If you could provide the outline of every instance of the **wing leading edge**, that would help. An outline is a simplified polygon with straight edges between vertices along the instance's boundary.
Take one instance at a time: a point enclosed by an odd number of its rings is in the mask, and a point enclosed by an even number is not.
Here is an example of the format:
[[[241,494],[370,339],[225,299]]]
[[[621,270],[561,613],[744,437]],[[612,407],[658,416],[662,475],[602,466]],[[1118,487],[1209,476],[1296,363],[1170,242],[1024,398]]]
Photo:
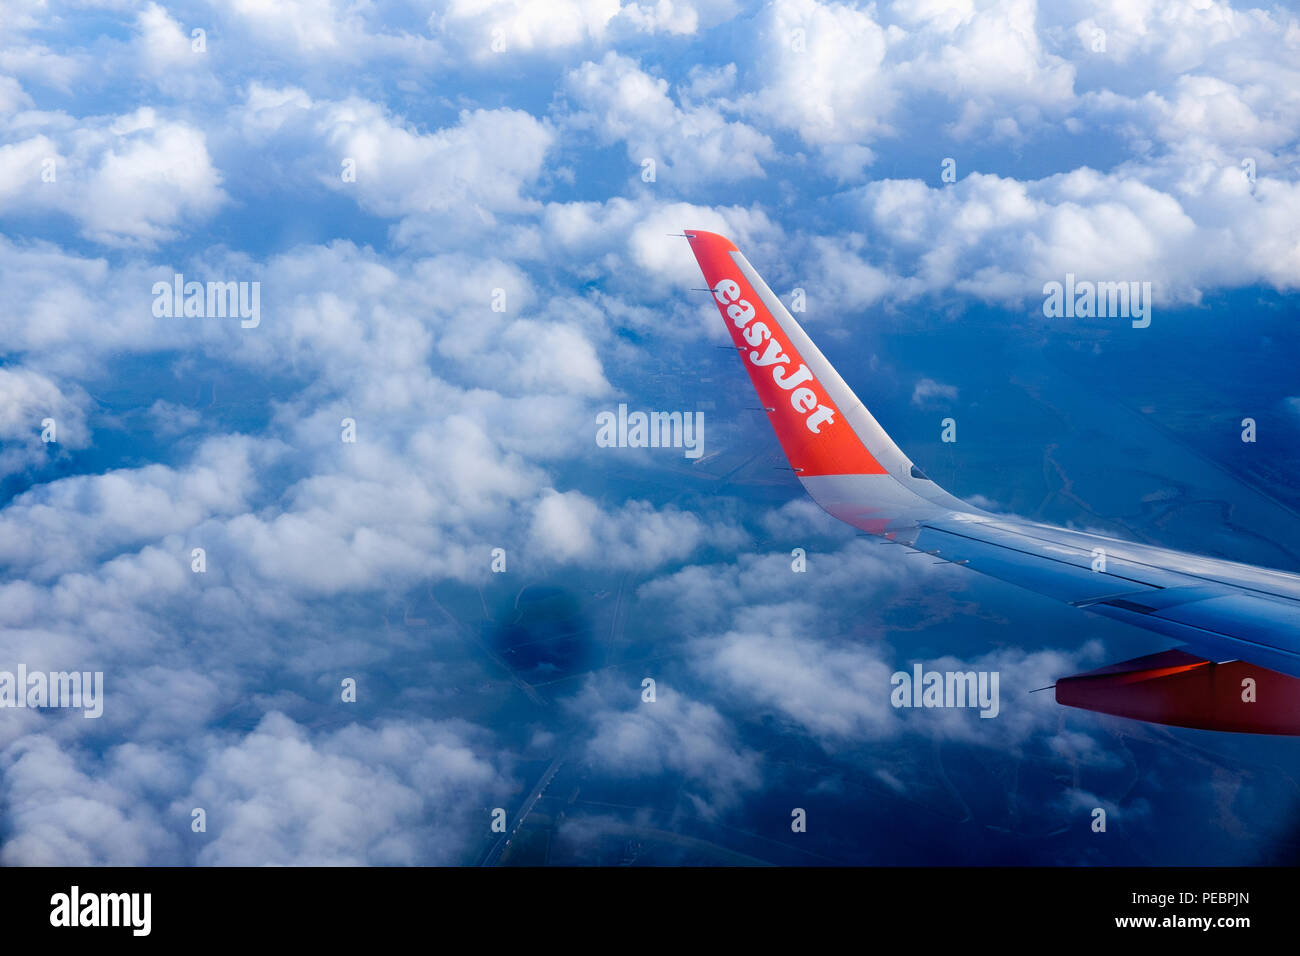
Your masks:
[[[926,477],[900,450],[732,242],[712,232],[685,231],[718,308],[786,456],[805,490],[826,512],[858,528],[1069,604],[1175,639],[1186,647],[1175,660],[1159,654],[1059,680],[1055,688],[1059,703],[1154,722],[1217,730],[1300,735],[1300,576],[992,514],[955,498]]]

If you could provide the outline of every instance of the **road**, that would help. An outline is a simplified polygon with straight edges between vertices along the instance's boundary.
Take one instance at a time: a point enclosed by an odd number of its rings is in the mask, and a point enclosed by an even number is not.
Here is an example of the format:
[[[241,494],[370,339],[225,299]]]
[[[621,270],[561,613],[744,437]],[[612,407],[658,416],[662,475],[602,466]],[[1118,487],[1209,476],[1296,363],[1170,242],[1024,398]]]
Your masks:
[[[495,866],[507,847],[514,837],[563,764],[563,758],[557,756],[550,764],[524,802],[513,823],[500,838],[484,858],[481,866]]]

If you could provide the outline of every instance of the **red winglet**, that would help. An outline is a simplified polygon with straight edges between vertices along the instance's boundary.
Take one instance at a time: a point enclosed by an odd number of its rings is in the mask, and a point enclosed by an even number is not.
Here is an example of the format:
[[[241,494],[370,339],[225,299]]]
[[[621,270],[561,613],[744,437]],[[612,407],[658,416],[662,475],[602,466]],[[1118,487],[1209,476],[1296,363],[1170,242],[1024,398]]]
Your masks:
[[[779,441],[792,467],[801,477],[856,474],[887,474],[887,470],[873,457],[793,345],[782,321],[794,322],[764,284],[762,291],[777,305],[781,315],[774,315],[758,289],[747,279],[732,254],[739,252],[733,242],[718,234],[687,229],[686,234],[726,326],[738,350],[762,405],[766,408]]]

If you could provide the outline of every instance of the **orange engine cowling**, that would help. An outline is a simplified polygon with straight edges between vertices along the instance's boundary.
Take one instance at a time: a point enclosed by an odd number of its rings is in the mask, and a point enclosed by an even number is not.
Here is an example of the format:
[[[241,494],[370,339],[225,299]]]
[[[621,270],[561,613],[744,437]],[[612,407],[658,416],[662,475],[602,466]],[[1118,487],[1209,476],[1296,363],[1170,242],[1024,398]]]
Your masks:
[[[1208,730],[1300,736],[1300,679],[1242,661],[1216,663],[1176,649],[1060,679],[1055,686],[1055,698],[1059,704],[1156,723]]]

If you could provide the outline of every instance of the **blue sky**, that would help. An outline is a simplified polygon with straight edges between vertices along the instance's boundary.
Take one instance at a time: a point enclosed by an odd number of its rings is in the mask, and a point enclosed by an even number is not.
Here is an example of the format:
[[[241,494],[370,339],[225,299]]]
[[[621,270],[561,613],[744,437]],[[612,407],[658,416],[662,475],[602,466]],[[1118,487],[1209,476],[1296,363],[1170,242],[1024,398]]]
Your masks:
[[[821,515],[788,472],[706,297],[682,228],[728,234],[782,297],[805,290],[804,326],[903,448],[937,481],[995,510],[1300,572],[1300,403],[1296,293],[1300,278],[1300,21],[1292,10],[1199,2],[622,3],[617,0],[414,2],[10,2],[0,32],[0,666],[105,672],[105,713],[0,710],[0,862],[23,864],[469,863],[474,862],[1247,863],[1291,860],[1300,849],[1292,743],[1155,728],[1062,709],[1034,690],[1074,671],[1162,649],[1152,638],[955,569],[899,558]],[[891,709],[890,673],[945,661],[1003,674],[1000,717]],[[596,446],[596,415],[619,406],[705,413],[705,454]],[[1042,286],[1065,278],[1152,283],[1153,323],[1045,317]],[[260,282],[260,321],[155,315],[155,282]],[[493,807],[514,816],[552,765],[556,774],[509,853],[494,857]],[[1105,836],[1087,827],[1097,806],[1115,821]],[[790,832],[791,807],[809,810],[809,832]],[[1258,421],[1258,442],[1240,442],[1241,418]],[[957,420],[958,442],[940,442],[940,420]],[[791,549],[805,548],[809,571],[791,572]]]

